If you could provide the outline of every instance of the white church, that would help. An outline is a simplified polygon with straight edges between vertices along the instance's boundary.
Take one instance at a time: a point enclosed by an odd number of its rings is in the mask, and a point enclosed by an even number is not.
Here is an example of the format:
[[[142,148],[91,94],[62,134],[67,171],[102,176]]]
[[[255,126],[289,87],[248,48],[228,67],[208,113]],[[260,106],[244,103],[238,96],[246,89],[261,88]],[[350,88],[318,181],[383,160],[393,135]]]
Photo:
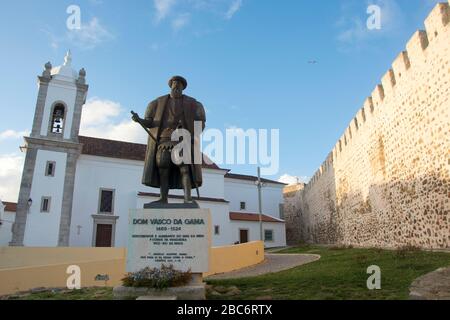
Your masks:
[[[68,52],[63,65],[54,68],[49,62],[38,79],[38,96],[31,134],[25,138],[26,155],[18,202],[5,204],[8,211],[3,210],[0,221],[5,220],[0,226],[0,245],[42,247],[68,246],[73,247],[127,247],[128,217],[130,209],[143,208],[143,204],[156,200],[159,196],[159,190],[141,185],[146,145],[81,136],[79,134],[82,109],[87,97],[86,71],[82,69],[77,73],[72,67],[72,58]],[[198,201],[200,207],[210,209],[212,214],[212,237],[214,246],[223,246],[259,240],[261,236],[258,209],[257,177],[235,174],[214,165],[204,165],[203,176],[204,183],[200,190],[201,197]],[[284,184],[262,178],[263,236],[266,248],[286,246],[285,226],[282,209]],[[171,190],[170,202],[182,202],[182,191]],[[6,223],[6,215],[10,223]]]

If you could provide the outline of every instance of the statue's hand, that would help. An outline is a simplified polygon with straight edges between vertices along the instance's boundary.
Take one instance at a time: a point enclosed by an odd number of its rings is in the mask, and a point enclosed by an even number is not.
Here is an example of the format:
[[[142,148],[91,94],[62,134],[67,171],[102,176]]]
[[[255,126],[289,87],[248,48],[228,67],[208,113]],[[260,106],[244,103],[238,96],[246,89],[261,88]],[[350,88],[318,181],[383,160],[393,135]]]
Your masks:
[[[132,119],[134,122],[140,122],[140,118],[137,114],[133,114]]]

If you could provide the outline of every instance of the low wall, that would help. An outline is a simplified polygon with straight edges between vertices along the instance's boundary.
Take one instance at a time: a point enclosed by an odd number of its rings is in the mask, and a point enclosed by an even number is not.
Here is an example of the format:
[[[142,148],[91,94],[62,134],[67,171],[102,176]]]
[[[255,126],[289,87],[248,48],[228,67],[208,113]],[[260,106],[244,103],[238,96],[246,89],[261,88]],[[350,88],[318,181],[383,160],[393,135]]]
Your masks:
[[[210,272],[204,274],[205,277],[211,275],[233,271],[261,263],[264,259],[264,243],[261,241],[255,241],[244,244],[220,247],[214,247],[211,249],[210,268]]]
[[[126,272],[126,249],[122,248],[38,248],[16,247],[0,247],[0,296],[41,287],[51,288],[56,287],[66,287],[68,277],[67,268],[72,265],[78,265],[81,270],[81,287],[106,286],[113,287],[121,284],[121,280]],[[240,245],[211,248],[210,265],[210,271],[205,276],[239,269],[260,263],[264,260],[264,247],[262,241],[258,241]],[[109,281],[96,281],[96,275],[108,275]]]
[[[54,287],[66,287],[67,278],[71,275],[67,273],[67,268],[72,265],[76,265],[80,267],[81,271],[81,287],[104,286],[114,286],[120,284],[125,273],[126,253],[126,249],[122,248],[39,248],[17,247],[0,247],[0,296],[17,292],[29,290],[34,288],[43,287],[49,288]],[[96,281],[95,279],[98,274],[103,275],[107,274],[110,281]]]

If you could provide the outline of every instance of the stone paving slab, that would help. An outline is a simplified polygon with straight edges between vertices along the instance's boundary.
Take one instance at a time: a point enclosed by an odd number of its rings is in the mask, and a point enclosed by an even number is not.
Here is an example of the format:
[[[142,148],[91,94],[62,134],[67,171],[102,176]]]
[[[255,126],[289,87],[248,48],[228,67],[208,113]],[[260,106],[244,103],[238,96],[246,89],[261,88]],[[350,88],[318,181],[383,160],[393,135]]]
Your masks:
[[[274,273],[287,270],[292,268],[316,261],[320,259],[320,255],[306,254],[266,254],[264,262],[254,266],[230,272],[211,276],[207,277],[206,280],[212,280],[233,279],[258,276],[270,273]]]
[[[410,288],[410,300],[450,300],[450,268],[441,268],[433,272],[427,274],[416,279],[412,284]]]

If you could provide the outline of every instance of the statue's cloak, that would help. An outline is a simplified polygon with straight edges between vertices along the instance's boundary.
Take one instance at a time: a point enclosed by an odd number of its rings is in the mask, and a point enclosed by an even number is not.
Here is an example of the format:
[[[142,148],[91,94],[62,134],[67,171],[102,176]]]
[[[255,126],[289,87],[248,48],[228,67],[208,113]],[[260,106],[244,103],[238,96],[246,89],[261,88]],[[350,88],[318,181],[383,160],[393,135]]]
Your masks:
[[[203,105],[190,96],[183,95],[184,122],[183,127],[189,131],[193,138],[191,145],[194,154],[194,146],[199,149],[200,148],[199,137],[194,135],[194,121],[202,121],[204,125],[206,118]],[[160,180],[159,171],[156,164],[157,143],[149,136],[147,147],[142,183],[147,186],[156,188],[160,188]],[[149,129],[155,138],[159,141],[162,128],[161,128],[167,105],[171,95],[167,95],[158,98],[148,105],[145,115],[145,120],[153,120],[153,125]],[[181,176],[179,170],[171,170],[171,175],[169,179],[169,189],[183,189],[181,182]],[[193,174],[197,187],[202,186],[202,164],[194,164]],[[197,143],[193,142],[197,139]],[[200,152],[200,149],[195,152]],[[202,131],[204,126],[201,127]]]

